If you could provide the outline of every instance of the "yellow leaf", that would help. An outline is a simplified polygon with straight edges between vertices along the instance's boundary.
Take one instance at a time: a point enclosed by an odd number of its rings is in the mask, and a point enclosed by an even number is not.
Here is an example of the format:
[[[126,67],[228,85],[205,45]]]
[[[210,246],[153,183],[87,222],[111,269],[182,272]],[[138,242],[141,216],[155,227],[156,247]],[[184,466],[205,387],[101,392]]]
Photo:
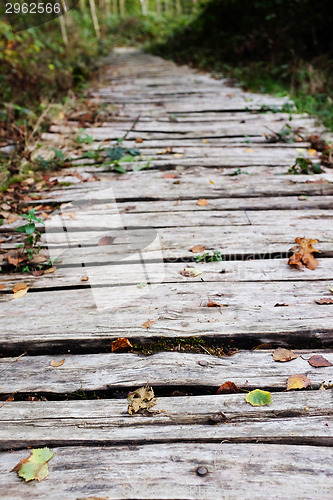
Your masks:
[[[204,199],[198,199],[197,204],[197,205],[201,206],[205,206],[209,205],[209,204],[208,200]]]
[[[53,358],[50,363],[50,366],[54,367],[58,367],[62,366],[65,362],[65,358],[59,361],[55,361],[55,359]]]
[[[313,156],[317,154],[317,151],[315,149],[311,149],[311,147],[308,151],[308,154],[311,156]]]
[[[302,389],[307,387],[311,384],[310,380],[305,376],[307,375],[299,374],[294,374],[296,375],[292,375],[288,378],[287,385],[287,391],[289,390],[298,389]]]
[[[18,291],[13,294],[13,299],[17,299],[21,298],[26,295],[29,289],[28,287],[23,289],[22,289]]]

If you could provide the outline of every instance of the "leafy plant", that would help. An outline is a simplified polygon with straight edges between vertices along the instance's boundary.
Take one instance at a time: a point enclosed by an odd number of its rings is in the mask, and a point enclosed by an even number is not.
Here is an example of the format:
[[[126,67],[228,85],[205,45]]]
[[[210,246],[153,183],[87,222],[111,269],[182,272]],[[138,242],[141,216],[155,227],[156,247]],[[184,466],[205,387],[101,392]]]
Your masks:
[[[198,255],[195,257],[195,261],[198,262],[210,262],[223,261],[223,259],[222,255],[220,251],[213,251],[213,255],[208,252],[206,252],[200,255]]]
[[[288,173],[288,174],[292,174],[296,175],[303,174],[308,175],[315,174],[319,174],[323,172],[322,167],[321,169],[320,163],[313,163],[309,158],[305,158],[302,156],[298,156],[296,159],[295,164],[291,167],[289,168]]]
[[[31,209],[28,214],[24,214],[19,216],[27,220],[26,224],[17,228],[16,231],[20,232],[25,233],[26,236],[24,240],[24,244],[18,246],[27,254],[28,260],[32,259],[34,254],[38,254],[40,251],[40,247],[39,242],[41,237],[41,233],[36,230],[36,222],[45,225],[43,221],[39,218],[35,216],[35,209]]]
[[[85,132],[82,130],[76,138],[76,141],[81,144],[90,144],[94,141],[93,137],[88,134],[82,132]]]
[[[249,175],[249,173],[248,172],[243,170],[240,168],[237,169],[233,172],[230,174],[227,175],[232,176],[237,176],[242,174],[246,174]]]

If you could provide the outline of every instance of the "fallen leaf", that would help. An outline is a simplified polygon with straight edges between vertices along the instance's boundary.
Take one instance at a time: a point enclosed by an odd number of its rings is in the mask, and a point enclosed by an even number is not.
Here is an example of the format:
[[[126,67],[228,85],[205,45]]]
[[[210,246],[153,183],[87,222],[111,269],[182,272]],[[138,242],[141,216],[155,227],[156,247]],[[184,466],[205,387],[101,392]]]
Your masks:
[[[201,206],[205,206],[209,205],[209,204],[208,200],[204,199],[198,199],[197,204],[197,205]]]
[[[163,175],[164,180],[166,178],[179,178],[179,174],[172,172],[168,173],[167,173]]]
[[[217,303],[216,302],[209,299],[208,303],[207,303],[206,307],[223,307],[223,304]]]
[[[277,303],[273,306],[276,307],[286,307],[290,305],[286,303],[285,303]]]
[[[258,390],[260,389],[256,389],[246,394],[245,401],[247,402],[253,406],[263,406],[268,405],[272,402],[271,399],[271,393],[266,391]]]
[[[26,288],[27,288],[27,284],[22,282],[23,283],[20,283],[16,284],[13,288],[13,292],[15,293]]]
[[[105,246],[112,245],[115,239],[114,237],[109,236],[105,236],[98,240],[98,246]]]
[[[85,282],[89,280],[89,277],[87,276],[82,276],[80,281]]]
[[[307,376],[302,374],[296,374],[290,376],[287,381],[287,391],[289,390],[298,389],[302,389],[308,387],[311,383]]]
[[[311,270],[315,270],[318,265],[318,261],[314,259],[313,253],[316,252],[320,253],[320,251],[315,249],[312,245],[317,243],[317,240],[313,239],[309,239],[297,237],[295,241],[298,245],[298,247],[291,248],[293,249],[291,250],[296,252],[289,258],[288,264],[292,267],[300,269],[304,266]]]
[[[0,284],[0,290],[4,289],[5,287],[5,285],[4,284]]]
[[[193,253],[200,253],[204,251],[205,250],[205,246],[201,245],[196,245],[194,246],[189,250]]]
[[[233,382],[227,381],[219,387],[216,394],[224,394],[239,393],[240,391],[240,390]]]
[[[316,300],[315,301],[316,303],[320,305],[326,305],[333,304],[333,299],[331,298],[324,298]]]
[[[49,260],[49,258],[44,255],[40,254],[39,255],[35,255],[30,261],[30,263],[37,264],[45,263],[45,262]]]
[[[25,481],[38,480],[39,482],[43,480],[48,476],[49,472],[47,462],[52,459],[56,455],[47,447],[42,448],[33,449],[29,457],[21,460],[12,470],[18,472],[19,477],[22,477]]]
[[[65,358],[59,361],[55,361],[55,359],[53,358],[50,363],[50,366],[54,367],[58,367],[62,366],[65,362]]]
[[[314,367],[325,367],[332,366],[332,363],[322,356],[320,355],[313,355],[308,361],[309,364]]]
[[[141,325],[143,326],[148,329],[148,328],[154,324],[155,324],[155,321],[153,321],[149,319],[144,323]]]
[[[199,271],[194,268],[190,266],[186,266],[183,271],[180,272],[180,274],[186,277],[195,277],[203,273],[201,272],[203,271]]]
[[[283,362],[291,361],[292,360],[297,358],[297,355],[290,350],[288,350],[284,348],[277,348],[272,354],[274,361]]]
[[[128,398],[128,413],[131,414],[142,412],[144,413],[149,412],[152,407],[156,405],[157,398],[154,397],[154,391],[147,383],[146,387],[142,387],[138,389],[133,392],[129,393]]]
[[[143,143],[143,139],[139,137],[136,138],[136,143]]]
[[[311,156],[313,156],[317,154],[317,151],[314,149],[310,148],[308,151],[308,154]]]
[[[7,257],[8,263],[15,266],[16,268],[17,266],[21,261],[22,263],[22,259],[8,255]]]
[[[36,270],[32,272],[32,274],[34,277],[38,277],[44,274],[44,271],[42,270]]]
[[[132,345],[127,338],[117,338],[115,341],[111,342],[111,351],[114,352],[127,352],[131,351],[133,347]]]
[[[43,272],[47,274],[51,273],[54,273],[56,271],[56,267],[51,267],[47,269]]]
[[[17,299],[21,298],[26,295],[29,289],[28,287],[23,289],[22,289],[18,291],[13,294],[13,299]]]

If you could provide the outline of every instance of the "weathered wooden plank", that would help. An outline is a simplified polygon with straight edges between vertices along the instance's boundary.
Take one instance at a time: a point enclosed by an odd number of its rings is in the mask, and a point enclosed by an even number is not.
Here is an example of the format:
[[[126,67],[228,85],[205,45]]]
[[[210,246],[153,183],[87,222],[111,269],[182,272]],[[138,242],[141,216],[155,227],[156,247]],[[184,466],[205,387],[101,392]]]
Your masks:
[[[103,448],[93,447],[67,447],[54,449],[56,455],[49,463],[50,474],[46,481],[40,483],[33,481],[28,485],[30,494],[40,498],[57,499],[61,498],[72,499],[104,498],[115,499],[123,498],[142,499],[193,499],[204,498],[208,500],[219,498],[231,500],[251,499],[265,500],[273,494],[275,499],[298,498],[305,500],[330,500],[333,492],[333,480],[331,472],[331,464],[333,453],[331,448],[304,446],[257,444],[199,443],[174,443],[137,446],[119,446]],[[26,497],[27,486],[14,472],[10,472],[19,461],[28,456],[27,450],[0,454],[0,482],[2,494],[9,500]],[[196,469],[200,466],[206,467],[208,472],[204,477],[197,476]]]
[[[111,188],[116,199],[125,200],[137,199],[142,200],[188,199],[209,198],[229,198],[231,192],[234,198],[242,197],[261,197],[307,195],[333,195],[333,174],[329,173],[317,175],[308,175],[262,176],[240,175],[233,177],[212,171],[207,174],[207,168],[198,168],[193,172],[184,172],[182,179],[163,179],[163,173],[156,171],[129,172],[122,176],[104,173],[101,177],[104,184],[87,182],[59,190],[41,193],[40,199],[52,199],[62,202],[89,195],[91,199],[96,199],[108,201],[110,196],[106,192],[107,188]]]
[[[138,387],[144,385],[149,381],[150,385],[162,387],[184,387],[189,386],[216,387],[228,380],[240,387],[246,385],[247,388],[272,388],[284,391],[289,376],[293,374],[306,373],[311,382],[311,388],[318,388],[323,383],[332,385],[333,367],[312,368],[306,360],[314,353],[310,351],[294,351],[304,356],[287,363],[278,363],[273,360],[271,351],[240,351],[232,356],[220,358],[203,354],[186,354],[174,352],[162,352],[148,356],[141,356],[134,354],[113,354],[65,355],[65,362],[61,367],[55,368],[49,365],[53,356],[23,356],[17,362],[15,358],[0,358],[1,376],[1,394],[38,392],[57,393],[72,393],[81,390],[88,391]],[[327,350],[322,353],[329,361],[333,362],[333,350]]]
[[[245,402],[245,394],[216,396],[158,397],[154,412],[150,417],[142,415],[130,416],[127,412],[127,400],[106,399],[102,400],[68,401],[27,401],[0,403],[0,450],[28,447],[83,445],[92,444],[141,443],[146,441],[159,442],[194,441],[263,442],[294,444],[314,444],[328,446],[333,443],[331,430],[333,405],[332,390],[293,393],[272,393],[272,405],[259,408],[254,408]],[[210,417],[220,412],[224,415],[219,425],[210,425]]]
[[[324,263],[314,272],[306,268],[298,272],[286,265],[286,259],[275,259],[211,262],[202,264],[188,263],[204,273],[190,279],[191,283],[196,282],[216,282],[220,283],[241,281],[246,283],[252,281],[260,282],[273,281],[298,281],[307,282],[306,287],[312,286],[311,282],[315,281],[326,282],[333,281],[333,258],[326,258]],[[31,274],[25,273],[1,274],[1,283],[5,286],[4,291],[11,291],[15,284],[25,282],[33,290],[42,290],[46,288],[89,287],[89,281],[80,281],[83,276],[93,276],[93,286],[116,284],[122,285],[127,284],[138,284],[138,275],[134,273],[131,265],[119,262],[113,264],[112,269],[101,266],[87,267],[83,269],[79,267],[58,267],[54,273],[35,277]],[[178,263],[164,263],[162,270],[160,263],[151,262],[149,266],[149,283],[155,284],[162,283],[183,283],[188,280],[180,274],[186,264]]]
[[[246,288],[243,283],[189,283],[180,283],[141,287],[133,285],[99,287],[94,285],[94,275],[86,269],[82,272],[88,276],[92,289],[67,290],[29,293],[21,300],[13,300],[11,294],[2,294],[1,302],[5,303],[1,317],[3,331],[2,351],[20,348],[34,353],[39,347],[68,345],[74,342],[77,346],[85,346],[93,340],[96,346],[105,345],[106,340],[118,337],[156,337],[211,336],[222,340],[239,339],[248,342],[279,342],[285,345],[315,341],[324,345],[332,344],[332,306],[317,305],[315,301],[323,297],[330,297],[331,282],[311,282],[311,287],[306,288],[303,282],[247,282]],[[133,272],[138,278],[138,283],[145,281],[141,266],[133,266]],[[17,323],[21,317],[25,320],[24,331],[18,330]],[[221,303],[223,307],[207,307],[209,300]],[[149,317],[154,323],[147,329],[144,325]],[[286,307],[274,307],[284,303],[290,304]],[[112,266],[108,271],[112,283]]]

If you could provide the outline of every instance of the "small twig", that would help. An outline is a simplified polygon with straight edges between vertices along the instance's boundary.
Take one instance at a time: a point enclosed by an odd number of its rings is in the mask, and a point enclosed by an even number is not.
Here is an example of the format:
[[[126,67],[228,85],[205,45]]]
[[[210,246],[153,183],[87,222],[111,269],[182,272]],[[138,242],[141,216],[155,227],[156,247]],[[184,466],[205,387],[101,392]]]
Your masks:
[[[211,352],[208,351],[205,347],[201,346],[200,346],[202,349],[210,355],[212,355]]]
[[[53,101],[54,100],[51,100],[46,108],[42,113],[38,119],[27,141],[28,144],[38,129],[42,121],[49,110]]]
[[[25,352],[23,353],[15,359],[11,361],[6,363],[6,365],[11,365],[12,363],[16,362],[20,359],[25,355],[28,353]],[[6,367],[7,366],[3,367],[0,371],[0,373],[6,369]]]
[[[140,115],[138,115],[136,119],[134,121],[131,127],[125,134],[121,139],[122,139],[123,142],[127,137],[129,133],[133,131],[136,125],[140,118]]]

